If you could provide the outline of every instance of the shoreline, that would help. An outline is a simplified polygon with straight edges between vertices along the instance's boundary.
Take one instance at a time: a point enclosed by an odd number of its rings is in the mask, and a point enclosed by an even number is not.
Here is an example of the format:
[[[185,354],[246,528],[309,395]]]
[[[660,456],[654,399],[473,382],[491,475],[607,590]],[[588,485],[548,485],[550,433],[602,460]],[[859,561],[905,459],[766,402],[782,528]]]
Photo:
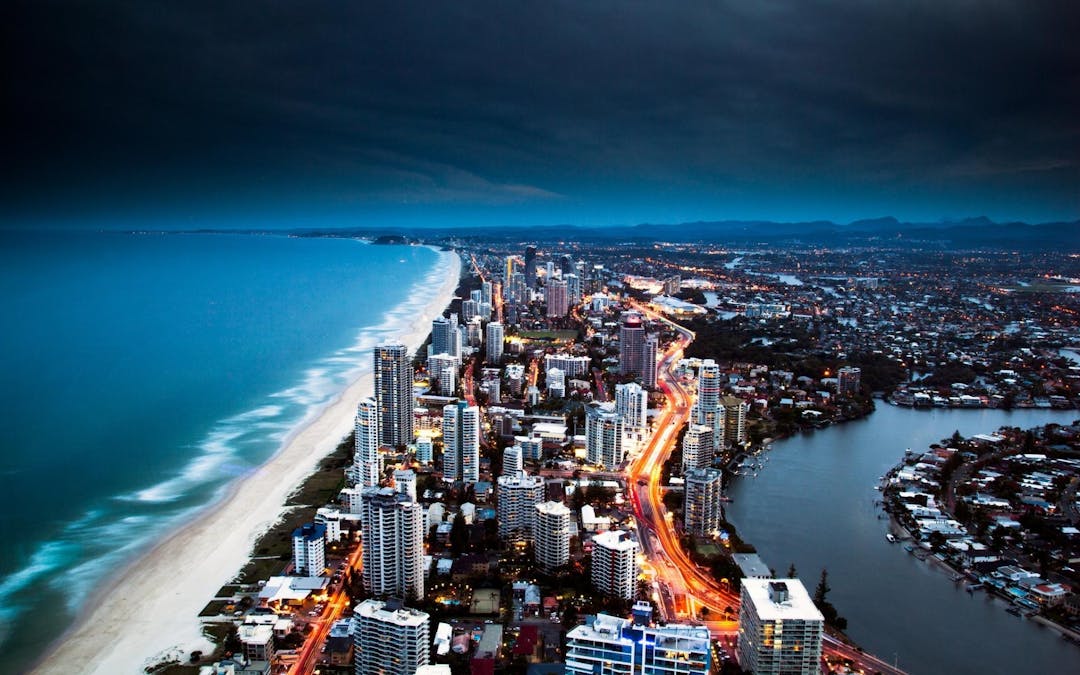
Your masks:
[[[211,651],[214,645],[204,636],[198,614],[218,589],[239,574],[259,537],[284,514],[286,500],[352,430],[357,401],[373,392],[373,375],[369,370],[361,374],[312,418],[290,432],[274,455],[255,470],[231,484],[220,497],[107,580],[92,594],[72,626],[54,643],[30,671],[36,673],[100,672],[105,673],[142,671],[146,666],[174,658],[184,662],[192,650]],[[420,311],[394,336],[414,352],[426,342],[432,320],[443,313],[459,285],[462,262],[458,253],[430,247],[441,257],[432,270],[446,269],[440,284]]]

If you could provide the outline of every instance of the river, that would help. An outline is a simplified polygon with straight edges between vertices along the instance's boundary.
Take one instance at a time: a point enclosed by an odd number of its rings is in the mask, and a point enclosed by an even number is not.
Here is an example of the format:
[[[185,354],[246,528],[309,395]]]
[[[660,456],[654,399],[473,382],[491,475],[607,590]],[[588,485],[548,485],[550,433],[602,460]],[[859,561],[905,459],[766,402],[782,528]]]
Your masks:
[[[782,576],[793,562],[811,594],[823,568],[829,569],[830,600],[849,623],[848,634],[866,650],[914,675],[945,673],[1077,673],[1080,649],[1060,638],[1056,632],[1004,612],[1005,606],[982,593],[968,594],[938,567],[917,560],[898,545],[885,540],[887,521],[879,518],[877,480],[903,457],[906,447],[919,452],[957,430],[966,437],[1008,426],[1027,428],[1051,422],[1069,424],[1078,417],[1076,411],[1025,410],[915,410],[878,403],[876,412],[866,418],[775,442],[757,478],[741,477],[730,487],[727,515],[743,539],[753,544],[766,563]]]

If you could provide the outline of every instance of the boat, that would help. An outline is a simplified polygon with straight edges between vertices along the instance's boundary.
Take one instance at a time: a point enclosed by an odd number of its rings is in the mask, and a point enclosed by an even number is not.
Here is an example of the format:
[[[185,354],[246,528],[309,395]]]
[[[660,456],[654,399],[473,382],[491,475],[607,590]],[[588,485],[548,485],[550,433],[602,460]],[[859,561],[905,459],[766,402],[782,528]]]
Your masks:
[[[889,543],[895,543],[897,540],[895,536],[891,533],[886,533],[885,537]]]

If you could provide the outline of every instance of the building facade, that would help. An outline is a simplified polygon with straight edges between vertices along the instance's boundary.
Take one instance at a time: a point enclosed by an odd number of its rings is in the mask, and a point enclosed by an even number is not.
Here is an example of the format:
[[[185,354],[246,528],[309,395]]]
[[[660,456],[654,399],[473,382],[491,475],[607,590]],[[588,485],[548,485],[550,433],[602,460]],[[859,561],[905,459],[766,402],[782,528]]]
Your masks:
[[[648,335],[645,340],[643,358],[642,382],[645,387],[651,390],[656,388],[657,378],[657,362],[659,347],[659,342],[657,336],[653,335]]]
[[[356,607],[352,623],[356,675],[411,675],[430,662],[430,618],[426,613],[406,608],[398,601],[383,602],[376,600],[366,600]]]
[[[705,675],[710,672],[711,658],[711,639],[708,627],[678,624],[651,626],[634,623],[627,619],[598,613],[593,621],[578,626],[567,633],[566,672],[570,675]]]
[[[607,531],[593,537],[593,544],[591,572],[593,585],[598,592],[627,600],[634,597],[636,588],[637,566],[636,561],[637,545],[624,531]]]
[[[539,476],[530,476],[523,470],[514,475],[497,477],[497,511],[498,531],[500,538],[510,541],[533,542],[536,506],[542,502],[545,494],[545,480]]]
[[[448,482],[464,481],[467,485],[479,481],[479,441],[480,425],[479,408],[460,401],[443,407],[442,429],[444,446],[443,455],[443,479]]]
[[[567,316],[569,307],[569,296],[567,282],[560,279],[549,279],[546,284],[545,289],[546,316],[550,318],[561,318]]]
[[[613,408],[598,404],[593,404],[586,409],[586,448],[587,460],[594,465],[602,466],[609,470],[616,470],[625,458],[623,443],[624,430],[622,417]]]
[[[378,408],[379,444],[394,447],[406,445],[413,441],[413,371],[410,355],[406,346],[402,344],[389,344],[376,347],[374,351],[374,363],[375,400]]]
[[[683,437],[682,446],[682,464],[684,472],[694,469],[709,467],[713,462],[715,445],[714,440],[714,429],[709,426],[690,423]]]
[[[369,397],[359,401],[355,422],[354,467],[354,481],[359,486],[366,487],[378,485],[382,472],[382,458],[380,452],[378,406],[374,398]]]
[[[619,337],[620,345],[619,368],[619,374],[624,376],[629,375],[642,375],[644,362],[645,329],[643,316],[636,312],[625,312],[620,323]]]
[[[315,577],[323,574],[325,570],[325,539],[326,529],[324,525],[315,523],[309,523],[295,529],[292,534],[294,575],[302,576]]]
[[[503,325],[500,322],[489,322],[486,328],[486,363],[499,364],[503,355],[504,335]]]
[[[713,536],[719,531],[722,521],[723,474],[720,469],[711,468],[691,469],[685,473],[684,498],[684,526],[687,533],[697,536]]]
[[[406,495],[389,488],[366,488],[362,495],[363,551],[363,579],[365,587],[372,596],[422,599],[424,595],[423,545],[425,520],[423,508]]]
[[[739,614],[738,661],[743,670],[758,675],[817,675],[820,671],[824,618],[814,605],[805,588],[798,579],[747,578],[741,581],[741,598]]]
[[[534,540],[534,555],[537,566],[542,570],[550,572],[568,564],[569,558],[570,525],[571,511],[567,506],[558,502],[551,501],[535,505]]]

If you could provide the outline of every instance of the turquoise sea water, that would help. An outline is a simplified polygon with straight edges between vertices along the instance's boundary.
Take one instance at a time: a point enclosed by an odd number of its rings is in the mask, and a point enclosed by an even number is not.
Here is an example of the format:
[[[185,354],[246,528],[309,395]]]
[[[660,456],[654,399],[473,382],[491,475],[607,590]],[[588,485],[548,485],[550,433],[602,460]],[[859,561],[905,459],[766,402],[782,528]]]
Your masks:
[[[276,451],[287,434],[370,366],[370,347],[397,333],[440,283],[437,252],[421,247],[373,246],[350,240],[287,238],[282,236],[0,232],[0,306],[5,326],[0,333],[0,529],[0,649],[17,673],[63,632],[108,575],[218,495],[230,480],[248,473]]]

